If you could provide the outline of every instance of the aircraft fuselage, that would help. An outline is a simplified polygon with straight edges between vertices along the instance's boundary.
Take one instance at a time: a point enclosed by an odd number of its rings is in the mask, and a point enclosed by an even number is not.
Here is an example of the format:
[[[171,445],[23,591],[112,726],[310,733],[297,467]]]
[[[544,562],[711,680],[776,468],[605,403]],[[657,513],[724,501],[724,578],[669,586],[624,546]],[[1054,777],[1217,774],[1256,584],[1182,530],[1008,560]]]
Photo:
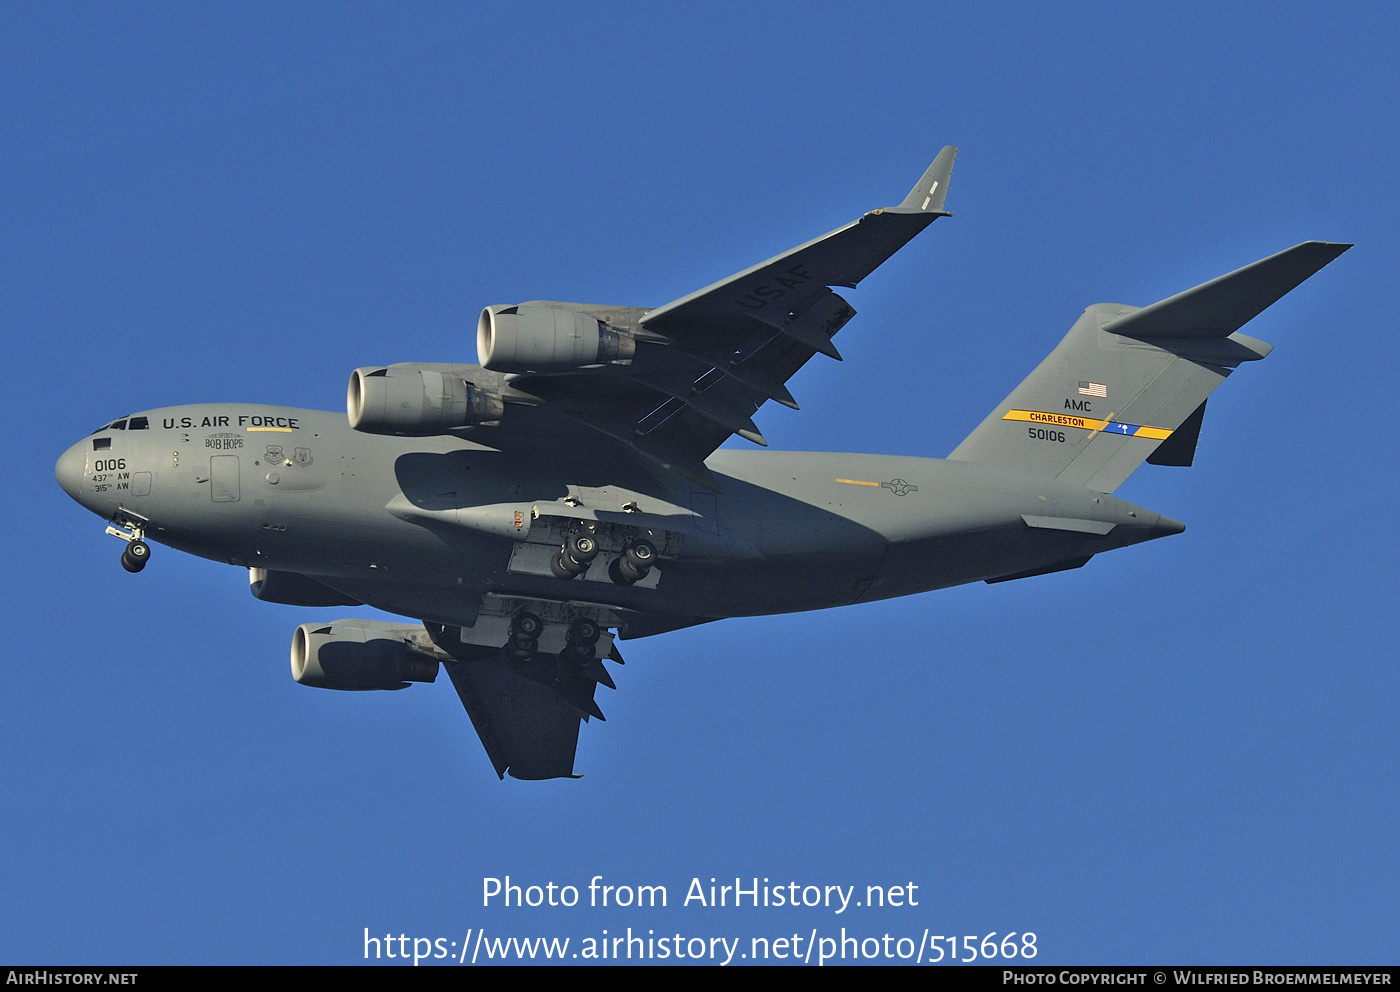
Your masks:
[[[979,463],[886,455],[719,450],[706,461],[720,491],[692,483],[666,484],[643,472],[601,468],[564,451],[525,459],[456,436],[400,437],[357,433],[341,413],[245,404],[206,404],[158,409],[128,418],[127,429],[101,431],[69,448],[56,467],[59,483],[83,506],[114,523],[141,523],[149,540],[227,564],[307,575],[350,597],[394,613],[445,623],[470,624],[483,594],[602,604],[646,613],[706,619],[812,610],[1034,571],[1182,530],[1181,524],[1117,498],[1050,478]],[[528,546],[541,521],[557,517],[624,527],[634,522],[671,537],[652,581],[623,587],[597,568],[574,580],[552,576]]]

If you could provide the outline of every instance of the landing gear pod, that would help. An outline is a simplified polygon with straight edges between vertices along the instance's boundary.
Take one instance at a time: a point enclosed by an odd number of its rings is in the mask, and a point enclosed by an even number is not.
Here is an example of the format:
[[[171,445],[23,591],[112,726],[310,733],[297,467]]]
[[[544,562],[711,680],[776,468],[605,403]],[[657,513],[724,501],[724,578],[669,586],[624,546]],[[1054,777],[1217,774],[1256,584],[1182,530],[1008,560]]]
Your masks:
[[[477,340],[479,365],[494,371],[519,373],[569,371],[589,366],[630,360],[635,353],[636,343],[632,337],[606,328],[599,320],[585,313],[553,307],[531,306],[491,306],[483,309],[479,321]]]
[[[291,572],[249,567],[250,591],[255,598],[267,602],[306,607],[344,606],[360,606],[361,602],[336,591],[307,576]]]
[[[455,376],[427,370],[389,367],[356,369],[352,374],[347,391],[347,412],[350,426],[355,430],[369,433],[414,436],[429,436],[476,424],[500,421],[505,405],[499,394],[475,386]]]
[[[395,690],[407,687],[409,682],[433,682],[436,678],[440,662],[415,650],[408,644],[369,621],[338,621],[331,624],[306,623],[296,629],[291,647],[291,669],[294,680],[303,685],[340,690]]]

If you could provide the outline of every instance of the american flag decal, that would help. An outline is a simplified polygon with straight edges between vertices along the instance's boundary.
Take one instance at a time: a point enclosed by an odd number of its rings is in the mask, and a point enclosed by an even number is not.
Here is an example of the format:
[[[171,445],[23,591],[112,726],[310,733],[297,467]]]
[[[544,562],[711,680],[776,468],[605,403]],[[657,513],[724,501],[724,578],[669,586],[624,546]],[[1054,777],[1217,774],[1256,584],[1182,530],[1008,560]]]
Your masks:
[[[1107,389],[1106,384],[1086,381],[1079,381],[1078,386],[1078,391],[1080,395],[1106,398],[1107,394]]]

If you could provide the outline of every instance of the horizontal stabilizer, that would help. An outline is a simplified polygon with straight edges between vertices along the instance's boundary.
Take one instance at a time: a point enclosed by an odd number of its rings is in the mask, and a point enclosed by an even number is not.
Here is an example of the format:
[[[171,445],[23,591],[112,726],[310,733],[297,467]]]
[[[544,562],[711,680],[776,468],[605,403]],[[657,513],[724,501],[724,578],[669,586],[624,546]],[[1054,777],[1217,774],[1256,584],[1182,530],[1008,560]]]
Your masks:
[[[1312,241],[1303,243],[1118,318],[1104,325],[1104,331],[1139,338],[1194,337],[1224,338],[1231,334],[1351,247],[1347,244]]]

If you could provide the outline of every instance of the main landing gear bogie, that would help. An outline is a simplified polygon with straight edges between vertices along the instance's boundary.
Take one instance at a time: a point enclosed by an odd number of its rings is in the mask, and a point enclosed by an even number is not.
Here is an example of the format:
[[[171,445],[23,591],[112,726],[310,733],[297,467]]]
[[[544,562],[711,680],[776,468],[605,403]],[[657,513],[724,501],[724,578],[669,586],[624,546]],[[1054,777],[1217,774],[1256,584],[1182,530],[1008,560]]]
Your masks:
[[[609,575],[613,582],[619,585],[629,586],[646,577],[656,561],[657,553],[655,546],[645,539],[638,539],[629,543],[622,554],[609,565]]]
[[[600,553],[601,548],[596,524],[586,524],[570,533],[552,557],[550,563],[551,572],[556,578],[567,580],[576,578],[587,572]],[[629,587],[647,576],[658,559],[658,549],[649,539],[634,535],[627,540],[620,553],[608,562],[607,572],[613,583]]]
[[[571,535],[560,550],[555,553],[551,561],[551,570],[556,577],[563,579],[571,579],[586,572],[599,552],[598,540],[590,533],[580,532]]]
[[[539,615],[523,610],[511,618],[509,639],[501,649],[503,658],[517,668],[522,668],[534,662],[539,652],[539,641],[544,632],[545,623]],[[564,632],[565,643],[557,655],[566,667],[585,669],[597,659],[597,645],[604,632],[602,625],[590,617],[575,617]]]
[[[513,617],[511,623],[511,637],[503,649],[507,660],[518,665],[526,664],[533,659],[538,649],[538,639],[544,628],[544,624],[540,617],[530,612],[520,612]]]
[[[566,634],[566,646],[560,657],[566,662],[571,663],[579,668],[586,668],[596,657],[596,645],[602,634],[602,629],[596,622],[587,618],[579,618],[571,624]]]

